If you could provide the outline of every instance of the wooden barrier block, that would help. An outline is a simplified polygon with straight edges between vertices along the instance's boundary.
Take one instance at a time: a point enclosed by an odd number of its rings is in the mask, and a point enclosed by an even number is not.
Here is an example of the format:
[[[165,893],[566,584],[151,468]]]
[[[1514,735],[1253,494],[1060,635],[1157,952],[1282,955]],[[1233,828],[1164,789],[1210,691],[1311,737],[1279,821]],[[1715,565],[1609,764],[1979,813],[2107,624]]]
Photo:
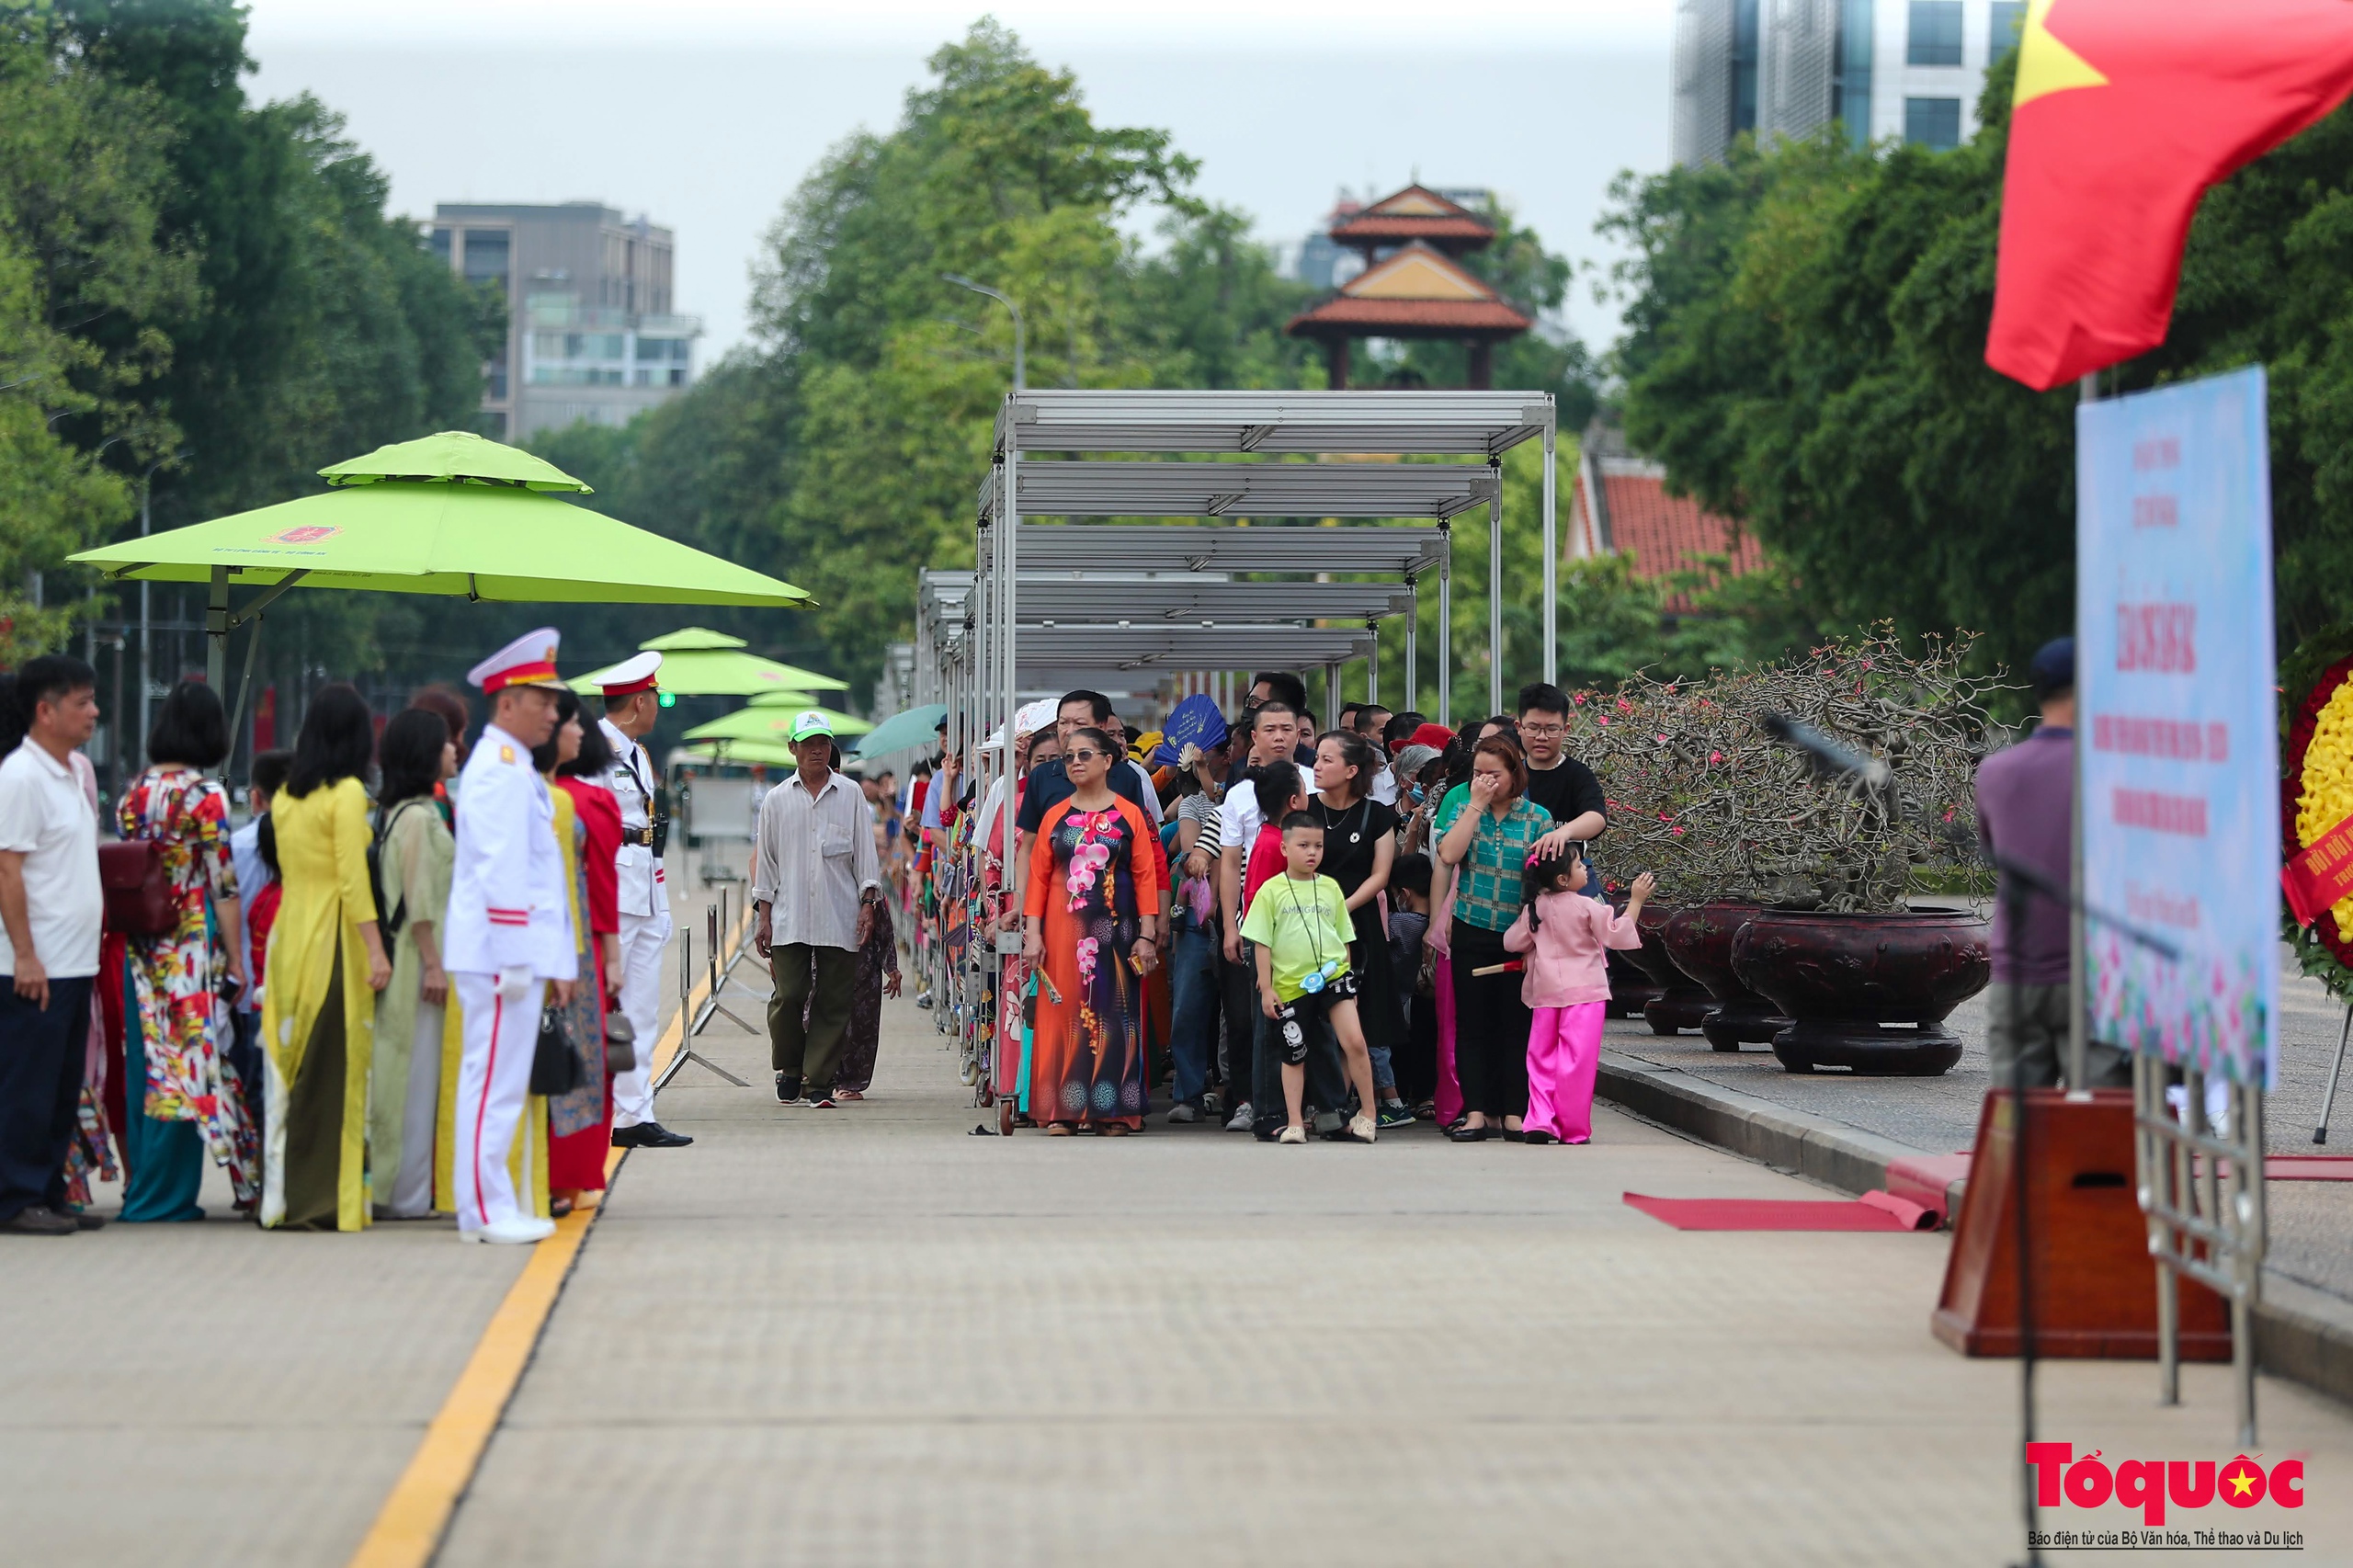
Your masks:
[[[2027,1189],[2033,1277],[2036,1355],[2048,1358],[2155,1359],[2157,1352],[2156,1272],[2136,1193],[2132,1094],[2128,1090],[2095,1090],[2088,1099],[2070,1100],[2063,1089],[2028,1091],[2031,1134]],[[1931,1327],[1939,1339],[1968,1356],[2009,1357],[2020,1348],[2011,1095],[1996,1089],[1985,1100],[1948,1270]],[[2227,1302],[2209,1288],[2185,1278],[2178,1283],[2183,1360],[2227,1360],[2232,1351]]]

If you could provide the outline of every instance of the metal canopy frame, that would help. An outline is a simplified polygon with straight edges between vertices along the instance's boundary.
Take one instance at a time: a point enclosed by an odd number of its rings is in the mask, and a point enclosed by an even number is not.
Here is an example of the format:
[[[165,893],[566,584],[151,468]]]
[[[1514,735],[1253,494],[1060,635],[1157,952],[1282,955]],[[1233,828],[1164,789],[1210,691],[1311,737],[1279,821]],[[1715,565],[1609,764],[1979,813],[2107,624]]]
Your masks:
[[[1015,748],[983,751],[981,739],[1002,727],[1009,740],[1027,668],[1325,668],[1327,702],[1336,704],[1341,665],[1368,658],[1368,698],[1378,700],[1377,614],[1362,629],[1279,624],[1315,612],[1309,593],[1359,585],[1233,581],[1233,573],[1354,574],[1401,578],[1409,610],[1417,577],[1438,574],[1438,718],[1450,720],[1451,608],[1450,518],[1483,506],[1488,515],[1490,710],[1502,707],[1502,453],[1529,440],[1541,441],[1543,674],[1556,677],[1556,412],[1550,395],[1504,392],[1302,392],[1028,390],[1016,385],[995,416],[991,472],[976,495],[975,571],[961,585],[926,572],[916,666],[922,700],[946,700],[974,789],[1009,782]],[[1023,519],[1040,515],[1074,517],[1432,517],[1438,527],[1037,526]],[[1132,574],[1162,572],[1198,574],[1191,597]],[[1019,908],[1025,869],[1017,852],[1006,864],[1007,897]],[[1414,619],[1406,619],[1407,705],[1416,697]],[[1241,454],[1342,457],[1349,461],[1233,461]],[[1369,460],[1427,456],[1473,457],[1481,463],[1427,463]],[[1248,606],[1256,620],[1224,621],[1210,606]],[[997,953],[1018,953],[1018,934],[999,933]],[[1079,454],[1127,457],[1213,460],[1084,460]],[[1065,604],[1086,621],[1063,621]]]
[[[1018,619],[1023,628],[1069,622],[1269,624],[1290,621],[1376,620],[1411,613],[1415,598],[1409,585],[1379,582],[1251,582],[1214,576],[1024,573],[1018,585]],[[918,610],[938,628],[950,621],[960,624],[972,590],[969,573],[961,585],[934,580],[926,585]]]
[[[1025,517],[1435,517],[1441,520],[1495,501],[1497,471],[1484,464],[1392,462],[1110,461],[1039,461],[1018,467],[1018,511]],[[979,489],[978,510],[984,523],[995,518],[1003,499],[1004,470],[994,469]]]
[[[1446,563],[1449,529],[1438,527],[1336,528],[1253,527],[1243,525],[1060,525],[1020,523],[1014,531],[1024,585],[1033,573],[1060,571],[1338,573],[1395,574],[1410,580],[1441,568]]]

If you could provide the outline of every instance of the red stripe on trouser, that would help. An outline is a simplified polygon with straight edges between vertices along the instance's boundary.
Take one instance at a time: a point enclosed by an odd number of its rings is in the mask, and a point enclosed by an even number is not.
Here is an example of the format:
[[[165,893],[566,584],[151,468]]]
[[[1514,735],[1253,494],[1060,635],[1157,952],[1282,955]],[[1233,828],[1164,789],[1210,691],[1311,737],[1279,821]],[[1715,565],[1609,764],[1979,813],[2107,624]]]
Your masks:
[[[503,1016],[503,995],[497,995],[494,1006],[494,1020],[488,1062],[477,1107],[477,1119],[473,1135],[472,1168],[475,1180],[478,1219],[484,1227],[488,1223],[486,1209],[483,1195],[483,1177],[480,1161],[481,1144],[487,1102],[494,1079],[499,1029]]]

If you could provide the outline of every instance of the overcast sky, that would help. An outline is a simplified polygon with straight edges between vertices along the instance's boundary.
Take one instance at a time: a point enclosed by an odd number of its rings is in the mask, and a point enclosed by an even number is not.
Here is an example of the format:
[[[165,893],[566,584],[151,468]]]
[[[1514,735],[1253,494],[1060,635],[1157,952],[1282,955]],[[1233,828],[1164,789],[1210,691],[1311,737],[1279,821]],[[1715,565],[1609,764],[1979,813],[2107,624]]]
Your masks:
[[[816,8],[730,0],[252,0],[253,92],[267,99],[309,90],[348,117],[350,132],[392,176],[394,210],[423,217],[437,201],[600,200],[676,231],[678,309],[705,319],[704,363],[745,338],[749,267],[781,203],[829,146],[860,127],[888,131],[931,49],[962,33],[981,10],[931,0],[870,0]],[[994,7],[1045,63],[1073,67],[1098,122],[1161,126],[1202,164],[1199,192],[1251,213],[1262,239],[1295,245],[1340,190],[1379,194],[1412,179],[1498,189],[1555,251],[1602,265],[1610,257],[1591,230],[1616,172],[1666,165],[1672,0],[1189,0],[1185,4],[1048,1]],[[1615,333],[1615,313],[1581,285],[1569,320],[1597,347]]]

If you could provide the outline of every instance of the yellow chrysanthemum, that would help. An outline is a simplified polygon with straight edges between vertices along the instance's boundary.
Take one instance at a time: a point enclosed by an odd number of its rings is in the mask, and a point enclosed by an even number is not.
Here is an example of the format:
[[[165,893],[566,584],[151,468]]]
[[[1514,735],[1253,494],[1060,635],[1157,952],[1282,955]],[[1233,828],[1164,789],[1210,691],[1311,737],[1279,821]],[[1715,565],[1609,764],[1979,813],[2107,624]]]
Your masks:
[[[2303,763],[2295,827],[2299,845],[2308,847],[2336,824],[2353,815],[2353,679],[2340,683],[2318,714]],[[2340,930],[2353,932],[2353,896],[2347,897],[2331,909]]]

